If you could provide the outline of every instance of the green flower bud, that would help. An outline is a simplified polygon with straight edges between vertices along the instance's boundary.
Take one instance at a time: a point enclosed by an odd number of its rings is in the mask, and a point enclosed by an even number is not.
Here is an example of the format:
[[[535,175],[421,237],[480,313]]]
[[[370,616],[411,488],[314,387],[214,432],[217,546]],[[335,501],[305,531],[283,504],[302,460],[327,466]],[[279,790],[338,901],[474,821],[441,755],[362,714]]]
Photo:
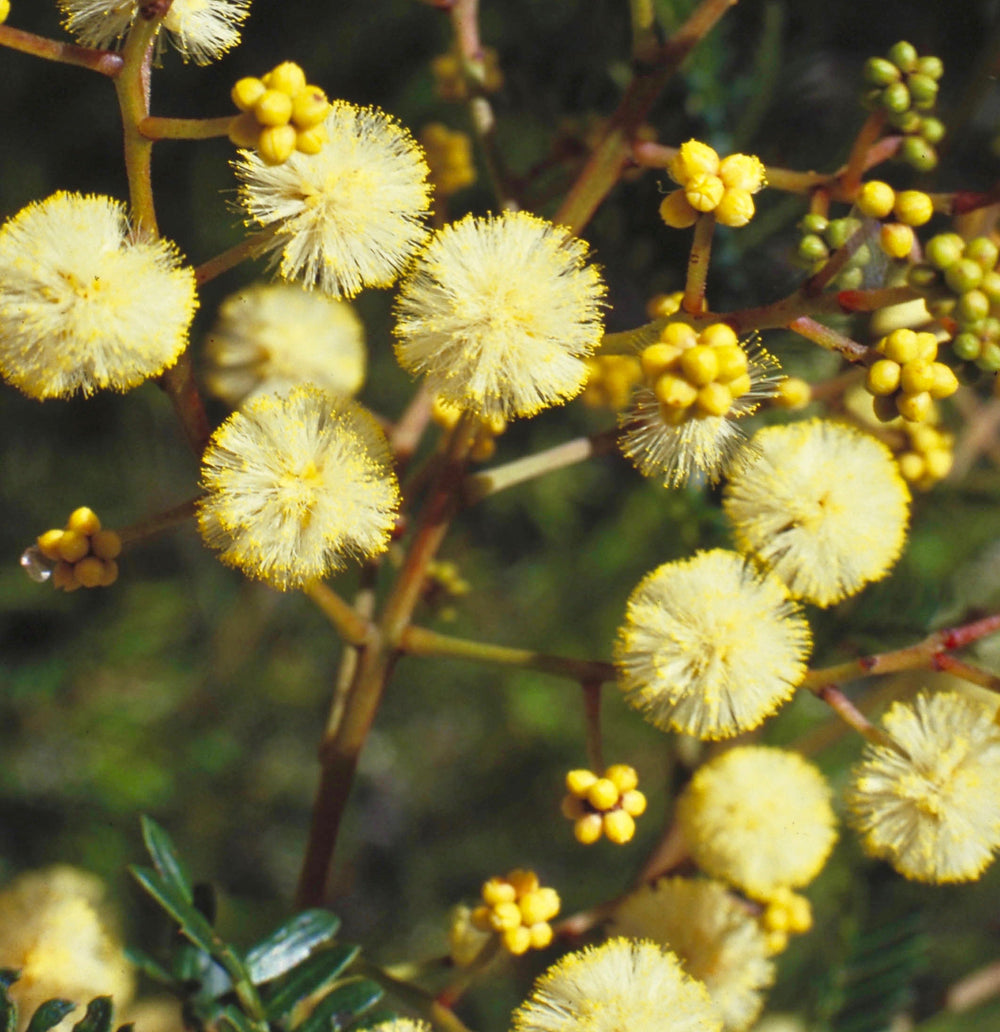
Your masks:
[[[919,172],[929,172],[937,166],[938,156],[934,147],[923,138],[916,136],[909,136],[901,142],[898,157],[903,161]]]
[[[973,361],[979,357],[982,343],[978,336],[970,332],[962,332],[955,337],[950,345],[955,356],[963,361]]]
[[[1000,340],[1000,318],[993,316],[989,316],[983,320],[978,332],[978,336],[983,340],[997,341]]]
[[[829,251],[822,237],[814,233],[809,233],[802,237],[797,247],[797,256],[800,261],[808,265],[822,261],[829,257]]]
[[[925,247],[925,256],[928,262],[939,269],[945,269],[953,263],[959,260],[964,254],[965,242],[957,233],[943,233],[935,236],[928,241]]]
[[[859,289],[862,285],[864,277],[864,271],[860,268],[855,267],[843,269],[835,281],[840,288],[846,290],[852,290]]]
[[[996,265],[1000,253],[1000,249],[988,237],[978,236],[969,241],[966,245],[964,257],[972,259],[982,266],[983,270],[992,270]]]
[[[990,300],[992,306],[1000,302],[1000,271],[993,269],[988,269],[984,275],[979,285],[979,289],[983,291]]]
[[[919,132],[920,136],[928,143],[932,145],[939,143],[944,136],[945,132],[945,125],[941,120],[935,117],[928,116],[924,116],[921,120]]]
[[[991,341],[983,342],[980,354],[975,363],[977,367],[987,372],[996,372],[1000,371],[1000,344]]]
[[[911,266],[906,277],[909,285],[918,290],[922,290],[934,284],[938,278],[937,270],[932,266],[925,264]]]
[[[799,220],[798,227],[803,233],[810,234],[821,234],[825,232],[829,224],[828,218],[818,213],[808,213]]]
[[[955,312],[956,319],[963,325],[985,319],[989,313],[990,307],[989,299],[980,290],[968,290],[959,297]]]
[[[882,92],[880,104],[888,112],[903,112],[909,108],[911,101],[909,89],[903,82],[888,85]]]
[[[906,82],[909,90],[913,105],[919,109],[924,110],[930,109],[936,101],[938,90],[938,84],[933,78],[915,73],[908,76]]]
[[[982,279],[984,271],[982,266],[972,258],[963,257],[949,264],[944,273],[944,279],[949,288],[958,294],[972,290],[978,286]]]
[[[905,41],[900,41],[891,47],[886,55],[889,61],[896,65],[902,72],[909,73],[917,67],[918,53],[913,45]]]
[[[921,117],[916,110],[908,108],[899,112],[893,112],[891,111],[886,113],[887,122],[894,128],[899,130],[900,132],[912,134],[918,131],[921,121]]]
[[[900,81],[901,73],[898,67],[892,61],[879,57],[870,57],[864,67],[864,79],[866,83],[879,87],[883,87],[895,82]]]
[[[934,55],[927,55],[917,59],[915,71],[934,80],[938,80],[942,77],[944,70],[943,63],[940,58]]]
[[[838,249],[859,229],[861,224],[858,219],[846,217],[830,221],[825,234],[828,245],[834,249]]]

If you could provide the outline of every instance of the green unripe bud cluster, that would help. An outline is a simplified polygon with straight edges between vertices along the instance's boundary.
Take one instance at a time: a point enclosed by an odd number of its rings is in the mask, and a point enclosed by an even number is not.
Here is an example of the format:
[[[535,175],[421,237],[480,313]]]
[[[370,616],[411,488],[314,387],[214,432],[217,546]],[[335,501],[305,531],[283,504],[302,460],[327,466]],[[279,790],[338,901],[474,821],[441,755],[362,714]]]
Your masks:
[[[920,56],[910,42],[900,41],[890,48],[885,57],[873,57],[865,64],[864,75],[866,87],[862,102],[870,111],[881,110],[892,128],[906,135],[897,156],[919,171],[929,171],[937,165],[936,145],[944,135],[944,127],[940,120],[928,114],[936,102],[943,65],[940,59],[933,55]]]
[[[307,154],[318,154],[327,138],[323,123],[330,108],[326,95],[319,87],[309,85],[301,67],[293,62],[283,62],[260,78],[246,77],[237,81],[231,92],[232,101],[242,113],[233,120],[229,133],[230,140],[239,146],[255,150],[264,162],[270,165],[282,164],[297,151]]]
[[[947,365],[937,361],[938,342],[934,334],[927,332],[918,333],[908,329],[897,329],[881,339],[875,347],[884,357],[875,361],[868,369],[865,386],[875,399],[875,412],[880,420],[889,421],[898,415],[910,422],[918,423],[927,420],[934,411],[934,401],[950,396],[957,390],[959,383],[954,371]]]
[[[799,221],[798,227],[802,234],[796,252],[796,258],[801,265],[815,273],[826,261],[832,252],[843,246],[862,226],[861,220],[849,216],[831,220],[817,213],[809,213]],[[840,289],[855,289],[861,286],[864,276],[864,271],[872,258],[872,252],[868,243],[863,243],[856,250],[832,282]]]

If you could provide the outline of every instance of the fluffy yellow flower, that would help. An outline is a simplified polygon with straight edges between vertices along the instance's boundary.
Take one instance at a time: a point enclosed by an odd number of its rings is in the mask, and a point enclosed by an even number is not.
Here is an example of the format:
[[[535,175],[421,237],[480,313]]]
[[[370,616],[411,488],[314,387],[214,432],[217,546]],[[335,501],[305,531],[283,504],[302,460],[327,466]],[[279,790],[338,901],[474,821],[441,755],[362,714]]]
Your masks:
[[[885,577],[899,556],[906,538],[910,494],[889,449],[870,435],[843,424],[817,419],[761,429],[752,440],[755,451],[744,466],[734,471],[724,493],[724,509],[732,523],[739,548],[756,556],[788,585],[793,596],[825,607],[859,591],[866,583]]]
[[[771,747],[748,746],[732,749],[699,768],[678,802],[678,818],[696,864],[711,876],[730,883],[752,897],[765,900],[779,889],[805,886],[819,873],[836,839],[835,819],[830,800],[830,790],[820,770],[795,753]]]
[[[249,14],[250,0],[174,0],[162,24],[183,56],[203,65],[220,56],[239,42],[239,29]],[[102,48],[110,45],[128,30],[140,8],[139,0],[58,0],[65,28],[83,45]]]
[[[56,867],[22,875],[0,892],[0,968],[20,969],[21,975],[8,992],[19,1008],[19,1029],[23,1030],[35,1009],[45,1001],[58,996],[77,1003],[76,1019],[82,1015],[84,1006],[97,995],[111,995],[118,1011],[127,1005],[134,991],[134,977],[120,942],[110,932],[98,911],[104,894],[102,884],[92,876],[71,867]],[[71,1028],[75,1015],[69,1015],[56,1027],[61,1030]]]
[[[390,1020],[384,1021],[368,1027],[370,1032],[433,1032],[430,1024],[424,1021],[398,1017]]]
[[[722,883],[713,880],[676,877],[645,886],[627,896],[616,908],[610,926],[610,932],[632,938],[649,939],[674,951],[688,974],[704,983],[711,999],[723,1018],[725,1032],[744,1032],[756,1018],[763,1006],[763,991],[773,983],[775,976],[774,964],[768,953],[766,936],[746,905],[736,900]]]
[[[188,328],[197,305],[194,270],[181,265],[177,249],[167,241],[146,239],[130,229],[124,206],[111,198],[59,192],[43,201],[29,204],[0,228],[0,374],[29,396],[39,399],[91,393],[100,388],[129,389],[173,364],[186,345]]]
[[[438,231],[403,284],[397,304],[396,353],[402,367],[416,375],[425,375],[431,391],[446,401],[483,418],[527,416],[575,396],[583,388],[588,372],[585,362],[601,338],[604,286],[596,267],[585,264],[588,246],[561,228],[525,212],[505,212],[499,216],[484,218],[469,216]]]
[[[563,957],[537,980],[530,997],[513,1015],[513,1032],[721,1032],[722,1024],[702,984],[686,975],[674,954],[650,942],[616,938],[596,947],[589,947]]]
[[[353,297],[365,286],[389,287],[428,233],[422,219],[429,207],[428,166],[410,133],[381,110],[334,100],[323,125],[328,140],[315,156],[297,152],[282,164],[269,166],[255,153],[243,150],[234,166],[241,183],[238,196],[250,220],[262,226],[274,226],[277,232],[270,246],[279,256],[280,274],[337,297]]]
[[[395,518],[399,494],[387,443],[372,415],[356,404],[308,386],[295,388],[288,396],[263,395],[233,415],[215,432],[203,457],[202,480],[206,493],[199,507],[199,527],[207,543],[220,551],[222,561],[281,590],[294,589],[342,568],[349,557],[369,557],[386,549]]]
[[[1000,847],[1000,728],[996,722],[997,701],[985,704],[978,699],[951,692],[918,695],[912,702],[895,702],[882,719],[884,728],[898,746],[867,744],[861,763],[856,767],[848,802],[868,852],[887,860],[905,877],[926,882],[953,882],[977,878]]]
[[[664,564],[644,578],[629,598],[624,626],[620,629],[615,652],[620,686],[627,701],[658,727],[684,732],[705,739],[725,738],[757,726],[789,698],[805,674],[811,639],[808,624],[777,577],[759,573],[738,554],[720,549],[699,553],[691,559]]]
[[[321,294],[308,292],[293,284],[256,284],[230,295],[220,306],[215,327],[207,339],[207,385],[212,392],[234,406],[251,393],[282,391],[309,382],[329,392],[350,396],[358,392],[364,380],[366,361],[363,324],[350,304]]]

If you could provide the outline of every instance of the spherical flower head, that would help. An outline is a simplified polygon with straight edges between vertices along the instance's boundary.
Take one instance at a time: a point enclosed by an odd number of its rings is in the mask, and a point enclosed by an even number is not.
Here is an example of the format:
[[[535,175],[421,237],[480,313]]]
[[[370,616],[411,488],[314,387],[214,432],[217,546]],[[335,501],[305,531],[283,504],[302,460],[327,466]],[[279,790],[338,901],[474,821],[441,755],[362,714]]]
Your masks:
[[[57,0],[63,16],[63,26],[82,46],[106,48],[127,31],[137,13],[138,3],[134,0]]]
[[[889,449],[870,435],[846,425],[815,419],[761,429],[752,440],[756,453],[731,475],[722,501],[741,550],[752,553],[786,583],[794,597],[825,607],[859,591],[866,584],[884,577],[898,558],[906,538],[910,494]]]
[[[610,926],[612,934],[641,939],[649,939],[674,951],[688,974],[704,983],[711,999],[723,1018],[725,1032],[742,1032],[752,1024],[764,1004],[763,991],[775,981],[775,967],[769,956],[765,934],[745,905],[737,901],[722,883],[712,880],[675,877],[644,886],[626,897],[615,910]]]
[[[781,377],[779,364],[759,343],[755,336],[734,346],[742,353],[744,373],[738,386],[716,382],[705,384],[704,390],[689,382],[689,396],[676,398],[663,389],[666,381],[653,370],[645,372],[646,385],[635,392],[633,406],[618,419],[623,431],[619,439],[620,450],[644,476],[661,479],[665,487],[679,487],[699,473],[714,484],[736,463],[746,458],[745,439],[736,422],[755,412],[762,400],[775,394]],[[704,332],[700,337],[682,323],[665,326],[659,337],[671,350],[690,349],[706,338]],[[674,343],[685,330],[692,336],[680,345]],[[714,324],[705,331],[718,329],[722,324]],[[710,408],[702,406],[703,397]]]
[[[399,495],[387,442],[373,417],[358,405],[305,385],[283,395],[262,395],[234,414],[215,432],[203,457],[202,483],[206,493],[199,505],[200,532],[210,546],[219,550],[222,561],[283,591],[303,586],[342,568],[348,558],[366,558],[385,550],[395,521]]]
[[[207,384],[212,393],[235,406],[250,394],[283,391],[308,382],[332,393],[348,396],[355,395],[364,381],[366,361],[363,325],[350,303],[305,290],[294,284],[255,284],[229,296],[219,308],[216,324],[207,339]]]
[[[887,860],[907,878],[933,883],[955,882],[978,878],[1000,845],[1000,795],[996,792],[1000,773],[1000,728],[995,720],[998,705],[953,692],[918,695],[912,702],[895,702],[881,722],[898,749],[889,744],[868,744],[861,762],[855,769],[848,802],[867,851]]]
[[[596,267],[586,264],[587,245],[563,229],[525,212],[508,212],[485,218],[469,216],[437,232],[402,285],[396,308],[396,355],[403,368],[416,375],[425,375],[431,391],[446,401],[483,418],[527,416],[573,397],[583,389],[588,373],[585,361],[601,339],[604,286]]]
[[[23,1031],[37,1006],[57,996],[84,1005],[97,995],[111,995],[116,1008],[127,1005],[134,991],[134,977],[122,946],[101,914],[104,889],[95,877],[70,867],[56,867],[22,875],[0,892],[0,967],[20,970],[20,978],[7,991],[19,1010],[19,1029]],[[73,1026],[72,1014],[57,1026],[60,1032]],[[76,1018],[83,1012],[78,1008]]]
[[[412,135],[383,111],[335,100],[322,124],[328,140],[317,154],[294,153],[285,163],[269,166],[257,154],[243,150],[234,166],[240,182],[239,199],[251,221],[277,230],[270,247],[276,254],[281,277],[300,281],[307,287],[317,286],[333,297],[353,297],[365,286],[389,287],[428,233],[422,219],[429,206],[428,168]]]
[[[722,1023],[702,983],[686,975],[674,954],[648,941],[637,941],[619,937],[602,944],[566,955],[538,979],[529,998],[513,1015],[513,1032],[672,1032],[721,1032]]]
[[[753,898],[767,900],[776,890],[805,886],[819,873],[836,839],[835,819],[830,800],[831,792],[820,770],[796,753],[771,747],[749,746],[734,748],[700,767],[678,801],[678,819],[695,861],[703,871],[738,888]]]
[[[368,1027],[370,1032],[432,1032],[432,1026],[424,1021],[398,1017],[390,1020],[383,1021]]]
[[[664,564],[645,577],[629,597],[624,626],[620,629],[615,651],[619,685],[627,701],[659,729],[680,731],[704,739],[726,738],[757,726],[791,696],[805,675],[811,640],[808,624],[780,581],[772,575],[759,573],[737,553],[719,549],[696,554],[693,558]]]
[[[197,305],[194,270],[181,265],[177,249],[168,241],[148,239],[130,228],[124,205],[110,198],[60,192],[24,208],[0,228],[0,374],[26,394],[37,399],[92,393],[104,387],[124,391],[172,366],[186,345],[188,329]]]

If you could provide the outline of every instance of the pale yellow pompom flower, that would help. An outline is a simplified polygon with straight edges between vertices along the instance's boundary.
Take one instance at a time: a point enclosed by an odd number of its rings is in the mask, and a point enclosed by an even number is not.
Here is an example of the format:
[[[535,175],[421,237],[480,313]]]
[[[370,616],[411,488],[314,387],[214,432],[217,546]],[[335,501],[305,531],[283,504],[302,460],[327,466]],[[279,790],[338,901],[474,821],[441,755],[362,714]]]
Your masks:
[[[705,1032],[721,1032],[722,1023],[702,983],[686,975],[674,954],[649,941],[638,941],[620,937],[564,956],[537,980],[528,999],[513,1015],[513,1032]]]
[[[206,383],[211,392],[234,406],[251,394],[286,390],[305,383],[345,396],[355,395],[364,381],[366,362],[363,325],[351,304],[316,292],[308,292],[294,284],[257,284],[230,295],[219,307],[217,321],[206,342]]]
[[[644,886],[627,896],[615,909],[610,926],[610,933],[638,939],[649,939],[674,951],[688,974],[704,983],[711,999],[723,1018],[725,1032],[742,1032],[750,1026],[762,1009],[764,1001],[763,993],[775,980],[775,966],[768,952],[766,936],[745,903],[738,901],[720,881],[675,877]]]
[[[779,889],[801,887],[813,880],[822,868],[836,839],[835,818],[830,801],[831,791],[819,769],[794,752],[769,747],[747,746],[732,749],[700,767],[685,789],[678,803],[678,819],[694,860],[703,871],[738,888],[753,898],[766,900]]]
[[[776,576],[760,573],[735,552],[719,549],[699,553],[690,559],[666,563],[645,577],[632,593],[614,650],[619,683],[626,700],[658,728],[680,731],[704,739],[726,738],[757,726],[791,696],[805,675],[812,637],[806,620]]]
[[[751,440],[755,450],[746,463],[732,472],[722,504],[734,528],[738,548],[756,556],[786,583],[794,597],[828,607],[888,573],[906,542],[910,494],[889,449],[874,437],[852,427],[826,420],[815,419],[761,429]]]
[[[203,456],[202,483],[206,493],[199,504],[199,526],[206,543],[219,550],[222,561],[281,590],[297,588],[342,568],[349,558],[365,558],[385,551],[395,520],[399,494],[388,445],[374,418],[359,405],[306,385],[283,395],[262,395],[231,416],[214,434]]]
[[[368,1026],[368,1032],[432,1032],[432,1027],[428,1022],[400,1017]]]
[[[581,391],[589,374],[585,361],[600,341],[603,331],[602,311],[605,287],[595,266],[586,263],[588,246],[562,228],[525,212],[506,212],[486,218],[469,216],[438,231],[403,282],[396,308],[397,359],[406,371],[425,376],[431,392],[446,401],[483,418],[528,416],[573,397]]]
[[[328,141],[314,156],[298,152],[279,165],[268,165],[252,151],[242,151],[234,166],[240,182],[239,199],[251,222],[277,230],[269,248],[276,253],[281,276],[320,289],[335,297],[354,297],[362,288],[390,286],[428,234],[423,219],[429,205],[431,188],[427,181],[428,167],[416,142],[407,130],[380,110],[334,100],[323,124]]]
[[[172,366],[186,345],[188,329],[197,305],[194,271],[182,265],[175,245],[161,239],[149,239],[130,228],[124,205],[110,198],[60,192],[24,208],[0,228],[0,375],[31,397],[41,399],[91,393],[103,387],[124,391]]]
[[[63,26],[82,46],[106,48],[127,31],[137,13],[138,3],[134,0],[57,0],[63,19]]]
[[[0,967],[20,970],[20,977],[8,991],[19,1010],[18,1028],[23,1031],[35,1009],[50,998],[63,997],[79,1006],[56,1027],[61,1032],[81,1017],[85,1006],[95,996],[110,995],[119,1012],[129,1003],[134,991],[134,975],[120,942],[101,915],[104,890],[98,878],[71,867],[61,866],[21,875],[0,892]]]
[[[861,762],[855,769],[848,799],[854,822],[861,832],[866,851],[889,861],[904,876],[919,881],[941,883],[977,879],[1000,846],[1000,727],[995,720],[998,704],[953,692],[918,695],[912,702],[895,702],[882,719],[884,729],[898,746],[868,744]]]

